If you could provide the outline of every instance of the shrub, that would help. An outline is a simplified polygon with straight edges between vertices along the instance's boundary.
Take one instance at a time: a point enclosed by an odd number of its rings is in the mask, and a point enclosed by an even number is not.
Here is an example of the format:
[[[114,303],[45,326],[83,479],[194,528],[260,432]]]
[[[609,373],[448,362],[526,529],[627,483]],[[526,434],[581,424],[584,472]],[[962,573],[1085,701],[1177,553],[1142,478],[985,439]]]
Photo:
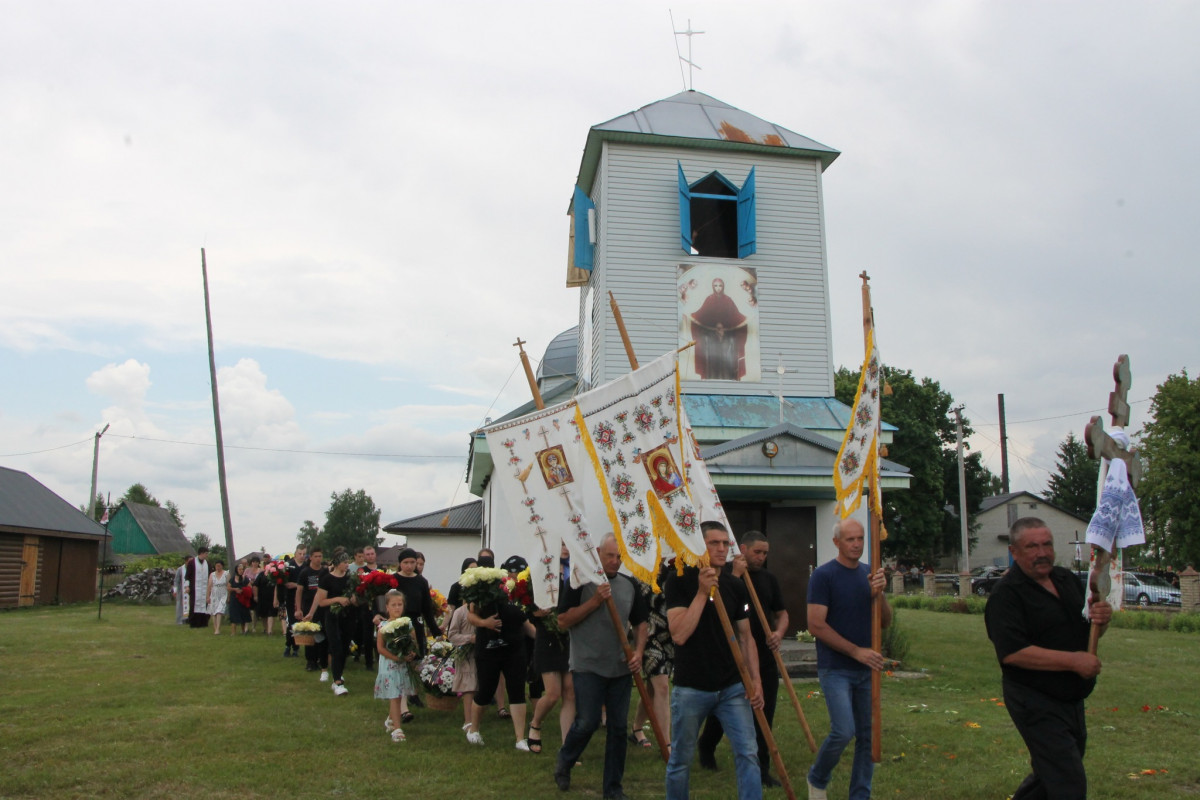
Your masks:
[[[890,626],[882,630],[881,649],[883,656],[902,663],[906,658],[909,650],[909,641],[899,622],[899,614],[893,614],[892,622]]]
[[[123,569],[125,576],[136,574],[149,569],[158,568],[176,569],[185,562],[185,556],[180,553],[161,554],[149,555],[126,564]]]

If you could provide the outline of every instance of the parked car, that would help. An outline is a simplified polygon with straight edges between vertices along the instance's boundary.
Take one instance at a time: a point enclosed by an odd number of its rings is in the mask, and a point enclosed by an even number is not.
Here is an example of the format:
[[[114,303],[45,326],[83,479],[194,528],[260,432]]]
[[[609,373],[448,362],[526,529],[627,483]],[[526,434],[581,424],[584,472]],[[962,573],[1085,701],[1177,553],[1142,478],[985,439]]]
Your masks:
[[[1125,572],[1124,577],[1125,592],[1124,599],[1125,604],[1135,604],[1143,606],[1158,605],[1166,605],[1181,606],[1181,592],[1164,579],[1151,574],[1136,572]]]
[[[1181,606],[1181,591],[1161,577],[1146,573],[1126,571],[1124,575],[1124,604],[1145,606],[1162,605]],[[1088,570],[1074,571],[1087,593]]]
[[[970,572],[971,576],[970,583],[972,593],[979,596],[985,596],[990,593],[991,589],[1007,570],[1007,566],[986,565],[973,568]],[[960,577],[958,573],[940,573],[935,575],[935,580],[939,583],[952,585],[954,594],[959,593]]]

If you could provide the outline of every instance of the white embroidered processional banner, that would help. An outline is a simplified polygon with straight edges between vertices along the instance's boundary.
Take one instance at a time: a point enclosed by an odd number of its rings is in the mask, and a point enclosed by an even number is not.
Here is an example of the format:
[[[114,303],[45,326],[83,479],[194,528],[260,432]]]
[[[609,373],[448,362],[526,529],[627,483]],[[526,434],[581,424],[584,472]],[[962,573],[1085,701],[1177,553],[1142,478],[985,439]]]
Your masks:
[[[833,476],[839,517],[845,518],[855,511],[861,503],[868,477],[878,472],[878,433],[881,416],[880,408],[881,400],[882,369],[873,328],[868,335],[866,353],[851,417],[837,459]],[[875,494],[871,501],[876,509],[882,509],[877,480]]]
[[[560,544],[566,544],[570,555],[572,585],[577,587],[585,583],[605,583],[606,579],[595,549],[603,534],[592,536],[588,530],[585,493],[591,493],[593,505],[599,503],[599,490],[595,488],[589,462],[582,448],[576,426],[576,402],[571,401],[490,427],[484,431],[494,463],[492,478],[494,489],[513,522],[515,530],[523,534],[523,550],[529,563],[535,602],[542,608],[554,608],[558,600]]]
[[[717,519],[725,523],[724,514],[680,404],[676,353],[669,353],[640,369],[577,397],[577,421],[596,484],[600,487],[602,505],[590,513],[598,523],[604,514],[617,537],[624,565],[640,580],[655,586],[659,563],[671,551],[686,564],[696,564],[706,551],[700,528],[701,520]]]

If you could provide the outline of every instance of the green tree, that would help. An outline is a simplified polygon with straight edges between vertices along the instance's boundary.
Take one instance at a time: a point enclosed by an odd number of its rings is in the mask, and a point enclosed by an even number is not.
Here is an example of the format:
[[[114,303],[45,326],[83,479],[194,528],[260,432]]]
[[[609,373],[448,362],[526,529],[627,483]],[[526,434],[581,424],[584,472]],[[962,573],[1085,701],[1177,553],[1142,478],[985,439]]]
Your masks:
[[[1200,565],[1200,506],[1195,499],[1196,486],[1200,486],[1200,379],[1190,379],[1184,369],[1180,375],[1171,375],[1158,387],[1151,401],[1151,420],[1146,423],[1139,438],[1139,447],[1145,466],[1144,477],[1138,488],[1139,499],[1147,529],[1147,555],[1177,568],[1187,564]]]
[[[166,509],[171,516],[176,525],[180,528],[181,531],[185,529],[186,525],[184,521],[183,516],[179,508],[174,502],[175,501],[168,500],[165,505]]]
[[[1079,516],[1089,518],[1095,508],[1099,461],[1088,458],[1086,443],[1070,432],[1059,446],[1055,473],[1049,478],[1046,499]]]
[[[355,493],[348,489],[340,494],[334,492],[331,496],[332,503],[326,513],[326,520],[321,537],[324,546],[328,551],[340,546],[352,553],[357,547],[374,546],[379,543],[379,524],[381,512],[375,505],[372,499],[361,489]]]
[[[909,467],[911,475],[909,490],[884,493],[884,522],[889,534],[882,546],[885,555],[929,561],[944,553],[957,553],[960,549],[961,534],[958,519],[958,490],[955,419],[952,413],[953,397],[930,378],[916,378],[911,371],[884,366],[884,376],[893,393],[884,395],[881,402],[883,419],[898,428],[888,449],[888,458]],[[964,458],[970,527],[974,527],[974,515],[982,498],[992,493],[998,481],[982,463],[981,454],[973,453]],[[849,406],[853,403],[860,373],[842,367],[835,374],[835,397]],[[965,438],[973,432],[964,416],[963,433]]]
[[[305,520],[298,533],[297,540],[298,546],[303,545],[307,550],[311,551],[314,546],[318,546],[325,547],[321,537],[322,533],[321,529],[311,520]]]
[[[196,533],[189,540],[194,550],[198,551],[202,547],[208,548],[209,553],[208,558],[210,563],[219,559],[228,567],[230,567],[227,548],[222,544],[214,544],[209,536],[203,533]]]
[[[97,492],[94,505],[93,519],[98,522],[101,520],[106,509],[106,501],[103,494]],[[86,515],[88,503],[83,503],[78,509]]]
[[[129,502],[161,507],[160,503],[149,491],[146,486],[140,483],[134,483],[129,488],[121,498],[119,502]]]

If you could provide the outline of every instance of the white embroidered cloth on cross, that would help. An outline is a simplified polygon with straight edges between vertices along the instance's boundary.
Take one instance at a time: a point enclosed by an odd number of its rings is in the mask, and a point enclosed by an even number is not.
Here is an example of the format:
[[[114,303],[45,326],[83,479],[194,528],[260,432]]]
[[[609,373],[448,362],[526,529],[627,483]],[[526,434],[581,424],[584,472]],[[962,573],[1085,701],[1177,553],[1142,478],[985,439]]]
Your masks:
[[[1099,503],[1088,525],[1085,540],[1090,544],[1097,545],[1112,553],[1119,549],[1145,542],[1144,530],[1138,502],[1129,479],[1126,463],[1120,459],[1105,459],[1108,469],[1101,489]],[[1124,449],[1128,450],[1131,440],[1122,428],[1114,428],[1108,432],[1112,439]]]
[[[577,432],[575,402],[571,401],[492,426],[484,431],[494,463],[492,500],[504,508],[518,533],[523,534],[523,551],[529,564],[535,602],[542,608],[554,608],[558,600],[560,544],[566,544],[570,555],[572,585],[576,587],[585,583],[604,583],[606,579],[595,549],[603,535],[591,536],[588,527],[585,493],[591,492],[593,507],[599,503],[599,495]]]
[[[587,506],[597,528],[602,517],[616,534],[625,567],[639,579],[655,586],[659,562],[673,551],[682,562],[695,565],[705,549],[699,523],[710,520],[726,520],[680,403],[676,353],[669,353],[640,369],[577,397],[577,421],[596,484],[601,488],[600,507]]]

